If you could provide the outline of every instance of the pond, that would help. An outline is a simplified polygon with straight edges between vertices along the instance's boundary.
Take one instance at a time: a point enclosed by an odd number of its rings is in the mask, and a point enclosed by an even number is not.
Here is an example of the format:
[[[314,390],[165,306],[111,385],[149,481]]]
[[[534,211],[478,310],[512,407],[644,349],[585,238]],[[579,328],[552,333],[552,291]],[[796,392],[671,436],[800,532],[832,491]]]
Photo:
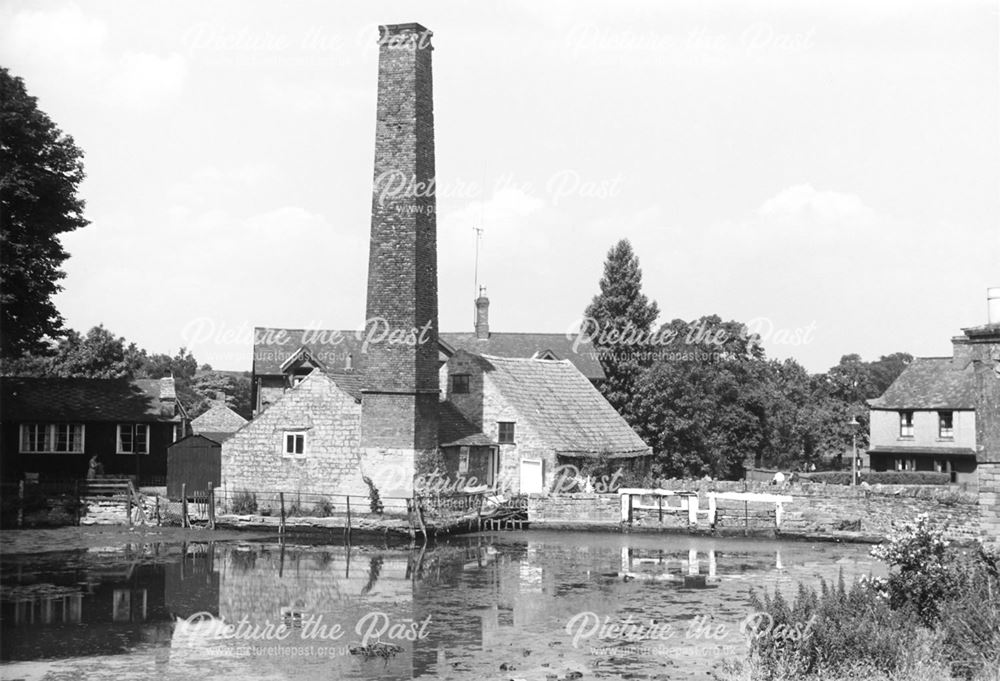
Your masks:
[[[748,624],[761,628],[748,601],[749,589],[780,589],[790,597],[798,584],[884,573],[882,566],[868,556],[868,546],[681,536],[527,531],[476,534],[416,549],[369,545],[343,546],[237,542],[138,545],[26,555],[5,555],[2,565],[0,676],[6,679],[236,678],[261,679],[419,679],[710,678],[723,660],[743,658]]]

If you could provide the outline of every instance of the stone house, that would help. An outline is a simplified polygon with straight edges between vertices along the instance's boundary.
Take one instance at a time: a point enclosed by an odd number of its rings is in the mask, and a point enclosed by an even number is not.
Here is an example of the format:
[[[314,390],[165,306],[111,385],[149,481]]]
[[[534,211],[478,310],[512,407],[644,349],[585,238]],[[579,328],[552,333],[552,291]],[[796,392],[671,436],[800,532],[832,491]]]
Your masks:
[[[949,473],[952,482],[983,486],[983,468],[994,478],[1000,462],[1000,316],[1000,289],[988,289],[989,319],[986,325],[963,329],[963,334],[952,338],[953,353],[950,357],[917,358],[906,368],[880,397],[870,400],[870,447],[868,452],[873,470],[899,470],[938,471]]]
[[[580,371],[568,360],[506,358],[474,354],[460,349],[449,360],[446,400],[473,426],[481,431],[486,439],[442,446],[444,464],[449,477],[462,477],[468,471],[491,471],[486,483],[514,492],[527,493],[566,490],[574,482],[566,472],[576,471],[611,477],[614,471],[640,472],[650,459],[652,451]]]
[[[275,400],[273,404],[222,444],[222,485],[225,495],[231,496],[244,491],[258,493],[258,501],[266,505],[274,501],[262,496],[279,492],[318,495],[368,495],[368,488],[362,478],[362,473],[377,477],[380,494],[384,497],[410,497],[413,472],[413,463],[388,457],[365,470],[361,445],[362,414],[360,377],[356,374],[332,374],[314,370]]]
[[[140,484],[163,484],[167,471],[167,447],[188,432],[189,417],[177,398],[173,378],[149,379],[111,379],[2,377],[0,381],[0,475],[5,483],[29,477],[44,480],[82,479],[87,476],[90,458],[96,456],[106,475],[131,477]]]

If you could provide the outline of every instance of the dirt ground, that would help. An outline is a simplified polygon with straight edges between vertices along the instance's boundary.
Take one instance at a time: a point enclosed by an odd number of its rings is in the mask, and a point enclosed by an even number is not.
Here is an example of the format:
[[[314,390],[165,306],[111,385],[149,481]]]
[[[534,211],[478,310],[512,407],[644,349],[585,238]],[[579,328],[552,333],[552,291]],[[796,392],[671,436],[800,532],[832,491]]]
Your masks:
[[[179,543],[187,541],[223,541],[277,538],[277,533],[224,530],[210,530],[202,528],[158,527],[139,527],[131,530],[124,526],[105,526],[93,525],[38,529],[17,529],[0,531],[0,554],[6,555],[60,551],[137,543]]]

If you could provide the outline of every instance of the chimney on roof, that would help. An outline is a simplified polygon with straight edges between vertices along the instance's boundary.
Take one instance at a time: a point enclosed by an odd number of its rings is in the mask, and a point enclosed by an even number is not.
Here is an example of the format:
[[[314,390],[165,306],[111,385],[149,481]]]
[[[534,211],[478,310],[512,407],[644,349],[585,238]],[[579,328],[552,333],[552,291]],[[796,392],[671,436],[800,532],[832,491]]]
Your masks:
[[[476,317],[475,330],[476,338],[480,340],[487,340],[490,336],[488,315],[489,313],[489,300],[486,295],[485,291],[485,287],[480,287],[479,297],[475,300],[476,310]]]
[[[162,417],[169,418],[173,418],[177,413],[177,402],[174,378],[172,376],[159,378],[159,392],[160,412]]]

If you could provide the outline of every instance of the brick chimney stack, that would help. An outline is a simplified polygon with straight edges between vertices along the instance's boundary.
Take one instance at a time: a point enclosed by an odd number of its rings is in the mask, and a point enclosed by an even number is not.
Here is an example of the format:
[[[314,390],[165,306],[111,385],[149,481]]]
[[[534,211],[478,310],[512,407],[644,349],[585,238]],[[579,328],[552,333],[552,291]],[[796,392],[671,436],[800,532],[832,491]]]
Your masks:
[[[486,297],[485,288],[480,287],[480,296],[475,300],[476,310],[476,317],[475,330],[476,338],[480,340],[486,340],[490,338],[489,325],[489,299]]]
[[[417,23],[380,26],[376,134],[367,298],[367,331],[372,340],[367,348],[365,385],[362,402],[362,445],[366,460],[392,460],[397,467],[437,454],[438,360],[435,167],[430,31]],[[366,473],[374,478],[371,462]]]

